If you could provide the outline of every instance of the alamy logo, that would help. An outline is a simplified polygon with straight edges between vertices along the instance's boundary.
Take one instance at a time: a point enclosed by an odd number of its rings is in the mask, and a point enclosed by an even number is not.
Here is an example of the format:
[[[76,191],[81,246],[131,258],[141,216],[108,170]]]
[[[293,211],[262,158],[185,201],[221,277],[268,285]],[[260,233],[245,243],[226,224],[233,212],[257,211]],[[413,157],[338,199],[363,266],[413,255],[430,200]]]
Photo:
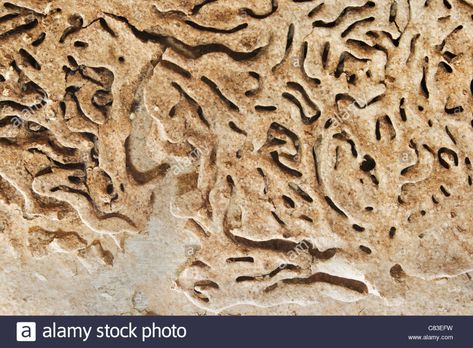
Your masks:
[[[36,323],[34,322],[17,322],[16,329],[16,340],[19,342],[32,342],[36,341]]]

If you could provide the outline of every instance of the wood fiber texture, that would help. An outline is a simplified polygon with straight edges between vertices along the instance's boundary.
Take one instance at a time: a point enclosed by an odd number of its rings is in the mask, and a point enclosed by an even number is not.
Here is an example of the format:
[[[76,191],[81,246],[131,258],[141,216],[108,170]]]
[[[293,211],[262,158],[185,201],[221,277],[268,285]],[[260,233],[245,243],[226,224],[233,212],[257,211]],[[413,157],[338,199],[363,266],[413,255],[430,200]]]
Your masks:
[[[418,314],[473,314],[473,283],[469,274],[473,265],[473,5],[470,0],[330,0],[68,1],[0,0],[0,276],[1,314]]]

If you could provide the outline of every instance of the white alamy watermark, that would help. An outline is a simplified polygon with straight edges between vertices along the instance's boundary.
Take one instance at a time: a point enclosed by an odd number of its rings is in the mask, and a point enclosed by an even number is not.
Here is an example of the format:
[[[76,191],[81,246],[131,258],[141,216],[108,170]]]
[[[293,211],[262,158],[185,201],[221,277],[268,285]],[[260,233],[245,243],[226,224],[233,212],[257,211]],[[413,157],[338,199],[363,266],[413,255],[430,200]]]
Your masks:
[[[33,105],[24,107],[19,114],[17,113],[11,115],[10,122],[13,126],[17,128],[21,128],[25,122],[31,119],[35,112],[39,111],[44,105],[48,103],[49,99],[47,95],[44,91],[40,90],[41,95],[37,97],[35,102]],[[7,108],[3,105],[0,109],[0,114]]]

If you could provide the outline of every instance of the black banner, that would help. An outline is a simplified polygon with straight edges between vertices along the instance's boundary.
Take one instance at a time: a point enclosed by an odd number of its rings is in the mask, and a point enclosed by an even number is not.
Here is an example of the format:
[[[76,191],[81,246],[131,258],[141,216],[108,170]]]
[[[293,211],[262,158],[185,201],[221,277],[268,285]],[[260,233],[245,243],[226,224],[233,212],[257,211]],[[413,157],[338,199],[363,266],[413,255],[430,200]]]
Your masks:
[[[44,317],[0,317],[2,336],[2,347],[139,347],[143,346],[184,347],[328,347],[397,347],[472,347],[473,317],[431,317],[427,316],[417,317],[364,317],[243,317],[134,317],[130,316],[112,317],[86,316]]]

